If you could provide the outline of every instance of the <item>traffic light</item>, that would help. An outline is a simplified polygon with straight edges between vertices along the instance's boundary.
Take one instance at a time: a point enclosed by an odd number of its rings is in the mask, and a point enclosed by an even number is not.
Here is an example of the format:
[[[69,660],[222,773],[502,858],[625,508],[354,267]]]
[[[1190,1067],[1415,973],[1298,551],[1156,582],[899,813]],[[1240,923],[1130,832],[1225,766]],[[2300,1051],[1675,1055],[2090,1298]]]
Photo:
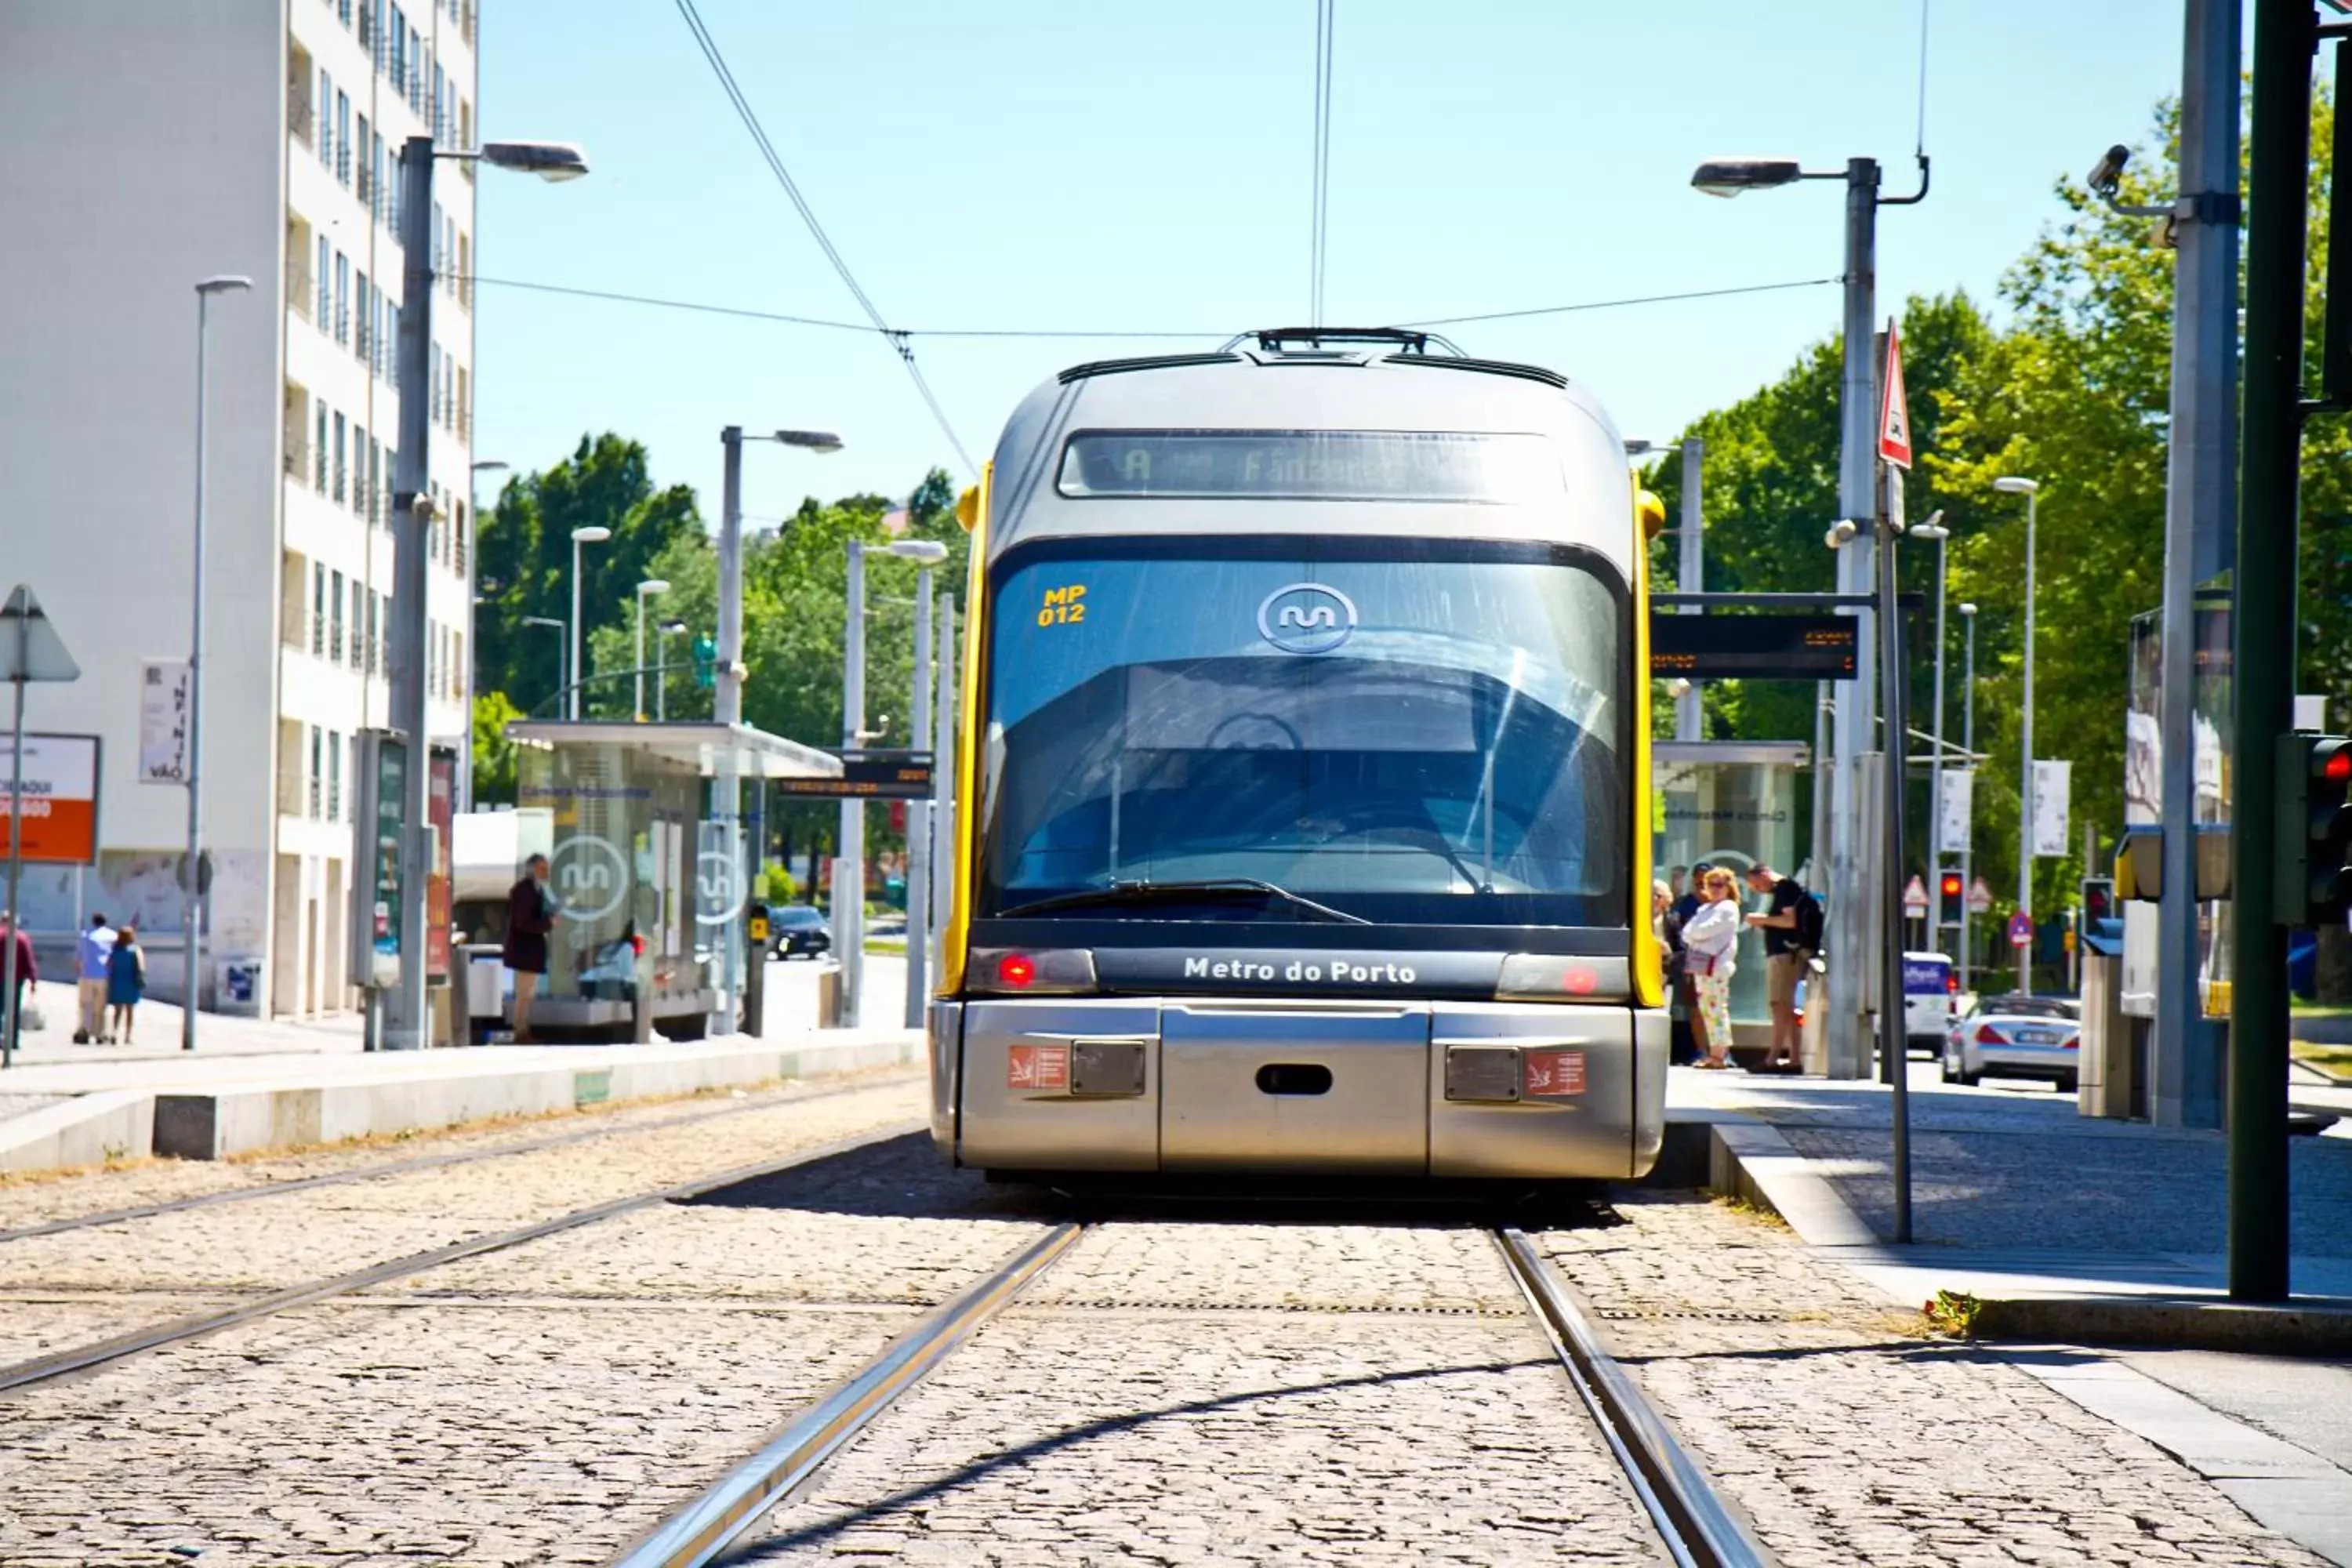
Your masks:
[[[2301,926],[2342,922],[2352,905],[2352,739],[2299,731],[2278,737],[2273,919],[2285,925]]]
[[[1946,871],[1940,874],[1938,881],[1939,924],[1957,927],[1962,924],[1966,917],[1963,878],[1958,871]]]
[[[715,688],[716,643],[710,636],[698,636],[690,645],[695,683],[704,689]]]
[[[2098,923],[2115,918],[2115,889],[2112,879],[2101,877],[2085,877],[2080,884],[2080,905],[2084,930],[2096,934]]]

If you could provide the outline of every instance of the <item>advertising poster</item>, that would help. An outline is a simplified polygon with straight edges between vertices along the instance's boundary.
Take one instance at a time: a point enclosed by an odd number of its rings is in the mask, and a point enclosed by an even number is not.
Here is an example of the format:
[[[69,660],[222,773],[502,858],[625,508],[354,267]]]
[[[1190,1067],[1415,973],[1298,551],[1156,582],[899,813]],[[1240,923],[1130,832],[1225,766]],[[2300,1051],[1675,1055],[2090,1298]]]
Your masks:
[[[99,740],[94,735],[25,734],[21,762],[21,858],[26,863],[92,865],[97,859]],[[6,855],[10,815],[16,800],[10,788],[19,763],[12,736],[0,732],[0,858]]]

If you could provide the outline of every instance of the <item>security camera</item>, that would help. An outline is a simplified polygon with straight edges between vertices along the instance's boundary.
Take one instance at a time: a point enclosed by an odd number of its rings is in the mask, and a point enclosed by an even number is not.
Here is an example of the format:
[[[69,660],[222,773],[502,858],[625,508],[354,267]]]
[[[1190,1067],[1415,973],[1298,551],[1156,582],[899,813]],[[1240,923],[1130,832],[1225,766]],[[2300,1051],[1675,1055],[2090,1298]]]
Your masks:
[[[2119,186],[2120,179],[2130,155],[2128,148],[2119,144],[2110,147],[2090,172],[2085,182],[2092,190],[2103,195],[2112,196]]]

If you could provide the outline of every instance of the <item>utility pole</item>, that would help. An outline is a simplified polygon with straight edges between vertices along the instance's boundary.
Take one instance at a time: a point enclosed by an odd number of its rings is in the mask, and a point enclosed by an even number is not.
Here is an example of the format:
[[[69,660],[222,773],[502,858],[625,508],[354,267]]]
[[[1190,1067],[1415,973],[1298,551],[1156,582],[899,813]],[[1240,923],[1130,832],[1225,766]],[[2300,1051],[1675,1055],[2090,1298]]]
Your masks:
[[[731,424],[722,428],[722,512],[719,541],[719,580],[713,697],[715,720],[722,725],[734,726],[742,722],[742,629],[741,427]],[[713,786],[713,815],[719,821],[737,896],[723,902],[740,910],[750,891],[740,812],[740,791],[732,743],[722,745]],[[721,955],[719,1012],[731,1021],[735,1017],[745,939],[740,921],[730,917],[726,930],[713,931],[714,946]]]
[[[1681,443],[1681,478],[1678,590],[1686,595],[1704,591],[1704,545],[1702,498],[1703,438],[1686,436]],[[1675,735],[1677,742],[1696,742],[1703,739],[1700,684],[1695,680],[1687,682],[1676,701]],[[1700,615],[1704,606],[1685,604],[1680,613]]]
[[[2289,1024],[2285,929],[2279,921],[2274,851],[2282,828],[2274,814],[2278,737],[2291,730],[2295,663],[2299,473],[2312,59],[2320,33],[2310,0],[2255,0],[2245,296],[2243,495],[2238,531],[2234,648],[2232,996],[2228,1089],[2228,1279],[2233,1300],[2282,1300],[2289,1294],[2289,1180],[2286,1110]],[[2330,331],[2326,380],[2334,394],[2352,374],[2333,360],[2344,348]],[[2330,269],[2329,327],[2342,307]]]
[[[2202,1014],[2199,908],[2195,899],[2197,588],[2232,570],[2235,522],[2242,0],[2187,0],[2179,132],[2181,198],[2178,207],[2158,712],[2163,897],[2153,912],[2158,930],[2148,1108],[2156,1125],[2208,1129],[2221,1126],[2223,1028]]]
[[[1892,1162],[1895,1207],[1893,1242],[1905,1245],[1913,1240],[1907,1086],[1907,1022],[1905,998],[1904,917],[1901,868],[1904,863],[1907,735],[1905,668],[1901,650],[1901,618],[1897,601],[1896,543],[1902,526],[1902,473],[1891,466],[1885,468],[1884,502],[1874,510],[1879,541],[1876,565],[1882,699],[1888,739],[1884,755],[1877,891],[1881,900],[1881,973],[1877,1022],[1883,1068],[1891,1089]]]
[[[929,931],[929,887],[932,866],[930,840],[931,813],[928,801],[915,800],[906,803],[908,874],[906,882],[908,919],[904,1022],[908,1028],[919,1028],[924,1025]],[[911,689],[913,746],[919,752],[933,749],[932,705],[929,700],[932,663],[933,569],[926,564],[918,573]]]
[[[429,1044],[425,955],[429,862],[429,744],[425,665],[429,637],[426,531],[431,519],[426,465],[430,415],[430,319],[432,287],[432,192],[435,150],[430,135],[407,138],[401,155],[403,290],[397,322],[396,384],[399,416],[392,511],[395,550],[390,691],[390,724],[406,738],[407,764],[401,775],[399,972],[385,1019],[384,1049],[418,1049]]]
[[[845,797],[841,804],[833,895],[833,943],[841,965],[841,1026],[854,1028],[861,1023],[864,925],[864,802]],[[864,543],[854,539],[847,544],[842,750],[845,753],[862,749],[865,740],[865,636]]]

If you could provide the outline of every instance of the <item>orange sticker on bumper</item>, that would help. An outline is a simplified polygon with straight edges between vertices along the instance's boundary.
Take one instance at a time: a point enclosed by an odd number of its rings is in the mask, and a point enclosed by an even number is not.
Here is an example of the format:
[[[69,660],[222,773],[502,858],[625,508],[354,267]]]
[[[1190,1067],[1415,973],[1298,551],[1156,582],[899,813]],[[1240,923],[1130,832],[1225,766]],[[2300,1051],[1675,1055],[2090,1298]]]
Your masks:
[[[1524,1052],[1524,1094],[1530,1098],[1553,1098],[1582,1095],[1586,1090],[1586,1054],[1581,1051],[1542,1050]]]
[[[1009,1047],[1007,1084],[1008,1089],[1033,1091],[1066,1091],[1069,1082],[1069,1047],[1066,1044],[1015,1045]]]

